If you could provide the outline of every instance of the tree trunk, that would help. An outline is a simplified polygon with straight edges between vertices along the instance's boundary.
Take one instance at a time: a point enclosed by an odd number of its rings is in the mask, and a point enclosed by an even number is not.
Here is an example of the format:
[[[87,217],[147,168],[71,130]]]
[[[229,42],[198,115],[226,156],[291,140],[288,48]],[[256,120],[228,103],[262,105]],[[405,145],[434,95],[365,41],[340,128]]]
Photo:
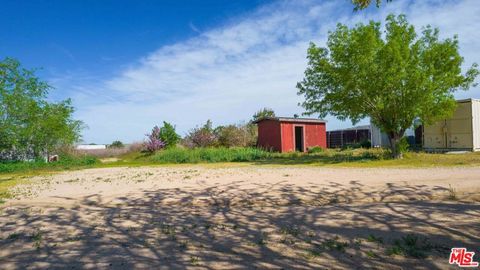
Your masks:
[[[395,159],[401,159],[403,158],[403,154],[399,148],[399,144],[400,140],[403,136],[403,134],[391,132],[388,135],[390,143],[390,147],[392,154],[392,158]]]

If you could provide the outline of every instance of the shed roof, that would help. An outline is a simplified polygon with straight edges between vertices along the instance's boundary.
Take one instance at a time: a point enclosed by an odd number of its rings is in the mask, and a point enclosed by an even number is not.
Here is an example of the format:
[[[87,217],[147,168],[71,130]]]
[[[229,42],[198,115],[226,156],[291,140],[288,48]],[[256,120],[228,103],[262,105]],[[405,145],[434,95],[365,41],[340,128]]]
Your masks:
[[[465,103],[472,102],[476,102],[480,101],[480,99],[470,98],[466,98],[468,99],[464,99],[456,100],[457,103]]]
[[[264,117],[254,121],[254,123],[258,123],[265,120],[269,120],[283,122],[288,122],[307,123],[326,123],[327,121],[322,119],[306,118],[285,117],[284,117]]]
[[[370,130],[371,128],[371,126],[369,125],[361,125],[363,126],[349,127],[351,128],[338,129],[326,131],[329,132],[337,132],[342,131],[359,130]]]

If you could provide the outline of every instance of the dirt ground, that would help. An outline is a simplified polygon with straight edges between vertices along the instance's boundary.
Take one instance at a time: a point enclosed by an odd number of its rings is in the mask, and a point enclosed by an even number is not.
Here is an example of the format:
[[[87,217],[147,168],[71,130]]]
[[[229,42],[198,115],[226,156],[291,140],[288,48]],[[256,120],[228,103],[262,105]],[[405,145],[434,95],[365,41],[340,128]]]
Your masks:
[[[456,269],[448,264],[448,257],[451,247],[466,247],[480,254],[480,167],[389,169],[367,169],[311,167],[281,167],[250,165],[220,167],[200,166],[179,166],[89,169],[31,178],[31,183],[15,187],[13,191],[14,198],[0,206],[0,269],[287,269]]]

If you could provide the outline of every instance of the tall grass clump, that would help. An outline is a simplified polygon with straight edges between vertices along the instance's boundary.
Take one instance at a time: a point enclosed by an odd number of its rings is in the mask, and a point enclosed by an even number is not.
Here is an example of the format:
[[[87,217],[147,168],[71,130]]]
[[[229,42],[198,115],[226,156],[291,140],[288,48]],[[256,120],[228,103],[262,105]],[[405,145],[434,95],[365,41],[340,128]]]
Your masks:
[[[173,148],[160,151],[151,157],[151,161],[159,163],[196,163],[235,162],[245,162],[271,158],[272,153],[256,148],[229,148],[220,147],[216,148],[196,148],[192,149],[184,148]]]

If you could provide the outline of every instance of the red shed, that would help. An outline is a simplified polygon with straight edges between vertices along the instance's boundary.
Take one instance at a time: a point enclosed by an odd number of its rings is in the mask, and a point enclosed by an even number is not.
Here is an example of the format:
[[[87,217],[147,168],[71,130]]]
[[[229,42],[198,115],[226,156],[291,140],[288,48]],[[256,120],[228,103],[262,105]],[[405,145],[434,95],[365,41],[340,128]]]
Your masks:
[[[268,117],[257,120],[258,128],[258,147],[274,150],[274,151],[285,152],[296,151],[305,152],[310,148],[317,146],[324,148],[326,148],[326,121],[317,119],[298,118],[278,117]]]

